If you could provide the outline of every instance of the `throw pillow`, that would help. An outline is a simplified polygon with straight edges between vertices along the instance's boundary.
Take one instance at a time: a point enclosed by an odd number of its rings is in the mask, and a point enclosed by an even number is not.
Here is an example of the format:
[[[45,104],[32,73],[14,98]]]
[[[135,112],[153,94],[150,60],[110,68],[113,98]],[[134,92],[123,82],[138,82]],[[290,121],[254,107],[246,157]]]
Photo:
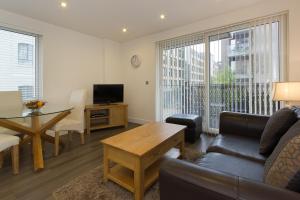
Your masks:
[[[297,117],[294,111],[288,108],[282,108],[273,114],[268,121],[265,127],[261,137],[260,143],[260,147],[259,152],[262,154],[268,155],[272,153],[273,150],[277,144],[280,139],[293,124],[297,121]]]
[[[300,192],[300,121],[297,121],[280,140],[273,152],[267,160],[265,165],[264,182],[268,184],[272,185],[276,187],[285,188],[293,191]]]

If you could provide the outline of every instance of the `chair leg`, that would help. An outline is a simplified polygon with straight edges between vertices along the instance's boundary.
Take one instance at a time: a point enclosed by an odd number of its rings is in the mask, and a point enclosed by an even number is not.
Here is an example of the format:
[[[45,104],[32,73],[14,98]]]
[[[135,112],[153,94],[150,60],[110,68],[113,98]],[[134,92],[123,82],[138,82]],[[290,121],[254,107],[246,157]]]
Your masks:
[[[12,147],[11,155],[12,159],[13,174],[19,174],[19,145],[16,145]]]
[[[45,140],[43,138],[41,142],[42,142],[42,150],[44,154],[45,148]]]
[[[4,167],[3,166],[4,160],[4,152],[0,152],[0,168]]]
[[[57,156],[58,156],[59,152],[59,133],[57,130],[55,133],[55,138],[54,151],[54,155]]]
[[[82,134],[80,131],[80,136],[81,144],[85,144],[85,136],[84,131]]]
[[[69,142],[70,141],[71,143],[73,139],[72,138],[72,134],[73,132],[72,131],[68,131]]]

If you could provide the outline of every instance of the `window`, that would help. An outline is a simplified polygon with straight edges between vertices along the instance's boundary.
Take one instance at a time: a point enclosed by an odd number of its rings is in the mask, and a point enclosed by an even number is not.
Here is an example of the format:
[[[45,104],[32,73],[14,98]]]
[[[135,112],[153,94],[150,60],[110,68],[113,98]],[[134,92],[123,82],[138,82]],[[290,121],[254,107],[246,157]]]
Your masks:
[[[160,75],[159,90],[160,98],[159,102],[160,118],[162,120],[171,115],[176,113],[197,114],[203,116],[203,123],[205,131],[216,132],[219,125],[219,116],[222,111],[228,111],[257,114],[266,115],[270,115],[275,111],[280,108],[280,103],[272,101],[271,93],[272,89],[272,82],[279,81],[283,79],[283,67],[285,67],[285,48],[286,14],[265,18],[219,29],[212,31],[203,32],[158,42],[159,69],[164,71],[177,70],[182,70],[178,74],[183,73],[182,79],[180,77],[168,76],[168,74]],[[178,62],[179,66],[172,66],[171,64],[174,54],[176,59],[180,58],[183,62]],[[183,80],[177,85],[170,85],[168,80],[174,80]]]
[[[2,28],[0,28],[0,91],[14,91],[18,90],[22,92],[23,101],[40,98],[40,73],[38,62],[38,35],[26,33],[19,31]]]
[[[28,64],[32,65],[33,57],[33,46],[32,44],[20,43],[18,45],[18,60],[19,64]]]

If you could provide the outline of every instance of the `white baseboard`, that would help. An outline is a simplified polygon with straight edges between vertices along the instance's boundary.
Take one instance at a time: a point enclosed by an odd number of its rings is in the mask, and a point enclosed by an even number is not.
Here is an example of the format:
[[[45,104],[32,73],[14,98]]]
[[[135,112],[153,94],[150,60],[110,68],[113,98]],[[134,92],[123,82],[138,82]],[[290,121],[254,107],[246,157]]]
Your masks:
[[[132,123],[141,124],[145,124],[151,122],[151,120],[148,120],[137,118],[128,117],[128,121]]]

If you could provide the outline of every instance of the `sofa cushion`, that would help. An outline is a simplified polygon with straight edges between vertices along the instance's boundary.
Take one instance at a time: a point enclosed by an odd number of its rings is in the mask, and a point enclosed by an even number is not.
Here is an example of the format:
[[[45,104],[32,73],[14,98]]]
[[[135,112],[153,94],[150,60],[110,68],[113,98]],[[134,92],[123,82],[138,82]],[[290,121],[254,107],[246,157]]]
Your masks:
[[[300,192],[300,121],[297,121],[280,140],[278,144],[266,162],[265,169],[264,179],[265,183],[278,187],[285,188],[298,192]]]
[[[208,147],[207,152],[215,152],[236,156],[255,161],[262,163],[264,163],[266,159],[267,158],[263,155],[259,154],[259,139],[252,137],[243,136],[231,134],[225,134],[223,135],[219,134],[212,144]]]
[[[260,147],[259,151],[261,154],[265,154],[267,155],[271,154],[280,139],[293,124],[297,121],[297,117],[296,113],[292,110],[288,108],[282,108],[273,114],[268,121],[262,134],[260,142]]]
[[[205,155],[200,159],[196,160],[195,163],[196,164],[200,166],[219,171],[229,174],[261,182],[263,181],[264,167],[265,166],[261,163],[255,162],[245,159],[238,157],[223,154],[217,153],[209,153]]]

